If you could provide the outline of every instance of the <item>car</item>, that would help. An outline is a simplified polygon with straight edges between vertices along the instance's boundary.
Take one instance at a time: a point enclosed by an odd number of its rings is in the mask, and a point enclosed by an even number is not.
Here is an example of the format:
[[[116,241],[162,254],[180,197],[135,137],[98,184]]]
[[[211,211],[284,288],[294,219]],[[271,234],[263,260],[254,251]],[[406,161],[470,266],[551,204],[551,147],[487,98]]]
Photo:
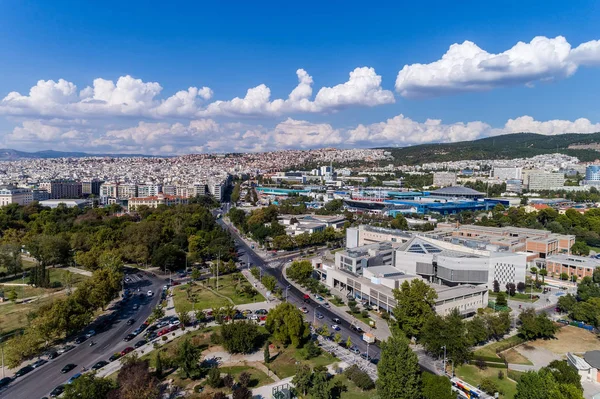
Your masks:
[[[84,342],[88,339],[85,335],[84,335],[77,337],[75,341],[76,344],[80,344]]]
[[[325,308],[329,309],[330,308],[330,304],[328,302],[324,302],[322,306]]]
[[[53,351],[48,354],[48,359],[52,360],[58,357],[59,355],[60,357],[60,353],[57,351]]]
[[[138,304],[134,304],[132,308],[135,312],[136,311],[139,309],[139,305]]]
[[[250,316],[250,320],[254,321],[258,321],[259,320],[259,316],[255,314]]]
[[[335,317],[331,319],[334,323],[335,324],[339,324],[337,325],[341,324],[341,320],[339,318]]]
[[[30,365],[28,365],[20,369],[16,372],[14,376],[16,377],[20,377],[25,375],[32,371],[34,368]]]
[[[309,303],[310,301],[310,296],[308,294],[304,294],[303,296],[303,300],[305,303]]]
[[[316,295],[315,298],[319,301],[321,302],[324,301],[324,298],[318,295]]]
[[[153,292],[154,291],[148,290],[147,292],[147,296],[150,297],[152,297],[154,295]]]
[[[123,280],[126,282],[130,282],[132,280],[128,277],[127,277]]]
[[[170,331],[170,329],[168,328],[163,328],[162,330],[158,331],[157,336],[159,337],[169,333]]]
[[[145,338],[149,341],[153,340],[158,337],[157,333],[153,331],[154,332],[150,332],[145,335]]]
[[[354,346],[352,346],[349,350],[353,353],[359,355],[361,353],[358,347]]]
[[[121,351],[121,356],[124,356],[129,353],[133,351],[135,349],[132,347],[127,347]]]
[[[366,353],[361,353],[360,357],[366,360],[371,361],[372,359],[372,357]]]
[[[40,359],[38,360],[32,364],[33,369],[34,368],[37,368],[47,363],[48,363],[48,361],[44,359]]]
[[[308,308],[304,306],[305,307],[299,307],[299,310],[303,313],[305,314],[309,313],[309,312]]]
[[[322,314],[318,312],[316,314],[316,318],[321,319],[325,318],[324,317],[323,314]]]
[[[81,373],[77,373],[71,377],[67,382],[67,384],[71,384],[78,378],[82,376],[82,374]]]
[[[254,313],[260,315],[265,315],[269,312],[265,309],[259,309],[254,312]]]
[[[160,322],[156,325],[157,330],[158,329],[160,329],[165,327],[169,325],[169,322],[167,321],[162,321]]]
[[[94,330],[90,330],[84,335],[88,338],[90,338],[96,335],[96,331]]]
[[[60,396],[64,391],[64,385],[59,385],[53,389],[50,393],[50,396],[53,398]]]
[[[66,365],[61,369],[61,373],[65,374],[74,369],[77,365],[72,363],[70,363]]]
[[[122,356],[121,353],[117,352],[118,353],[115,353],[109,357],[109,362],[112,362],[118,359]]]
[[[109,362],[102,360],[94,364],[91,368],[93,370],[97,370],[102,368],[108,364],[109,364]]]
[[[132,339],[136,337],[136,336],[137,335],[129,333],[126,337],[125,336],[123,340],[126,342],[128,342],[132,340]]]
[[[169,326],[176,326],[180,325],[180,321],[178,319],[174,319],[172,320],[171,320],[169,324],[171,325]]]
[[[135,319],[131,318],[132,319],[127,320],[126,324],[129,325],[133,325],[135,323]]]
[[[7,377],[0,379],[0,388],[2,388],[8,385],[9,385],[12,380],[11,378]]]
[[[67,345],[62,348],[60,348],[57,352],[58,354],[62,354],[67,352],[75,348],[75,346],[71,345]]]
[[[136,349],[146,344],[147,342],[147,341],[143,339],[141,340],[136,342],[134,346],[135,349],[136,347]]]
[[[354,331],[358,333],[363,333],[363,331],[361,327],[354,325],[353,326],[352,324],[351,329]]]
[[[340,329],[339,325],[335,324],[331,325],[332,330],[337,331],[341,330]]]

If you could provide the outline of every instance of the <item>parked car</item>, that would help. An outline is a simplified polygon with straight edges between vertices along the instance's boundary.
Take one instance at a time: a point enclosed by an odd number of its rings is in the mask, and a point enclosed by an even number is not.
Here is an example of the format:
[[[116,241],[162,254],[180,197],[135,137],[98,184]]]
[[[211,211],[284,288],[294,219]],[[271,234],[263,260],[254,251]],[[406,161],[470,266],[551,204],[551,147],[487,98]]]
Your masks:
[[[125,338],[124,336],[124,341],[127,342],[131,341],[132,339],[136,337],[136,336],[137,335],[129,333],[131,334],[128,334]]]
[[[110,356],[109,361],[110,362],[112,362],[118,359],[122,356],[121,353],[117,352]]]
[[[157,333],[153,331],[154,332],[150,332],[144,336],[149,341],[153,340],[158,337]]]
[[[160,322],[156,325],[157,329],[160,329],[165,327],[169,325],[169,322],[167,321],[162,321]]]
[[[47,363],[48,363],[48,361],[44,359],[39,359],[31,365],[33,368],[37,368]]]
[[[171,325],[169,326],[176,326],[180,325],[180,323],[179,319],[172,319],[169,324]]]
[[[340,323],[341,325],[341,320],[339,318],[335,317],[333,318],[332,319],[332,320],[334,323],[339,325]]]
[[[77,365],[72,363],[70,363],[66,365],[61,369],[61,373],[65,374],[74,369]]]
[[[159,337],[169,333],[170,332],[170,328],[165,328],[161,330],[157,333],[158,338]]]
[[[25,375],[32,371],[34,368],[30,365],[28,365],[20,369],[16,372],[14,376],[16,377],[20,377]]]
[[[11,378],[7,377],[0,379],[0,388],[2,388],[8,385],[9,385],[12,380]]]
[[[59,385],[53,389],[50,393],[50,396],[53,398],[60,396],[64,391],[64,385]]]
[[[127,347],[121,351],[121,356],[124,356],[129,353],[133,351],[135,349],[131,347]]]
[[[51,361],[52,360],[58,357],[59,355],[60,357],[60,353],[57,351],[53,351],[49,353],[48,357]]]
[[[91,337],[96,335],[96,331],[94,330],[90,330],[84,335],[88,338],[92,338]]]
[[[77,337],[75,341],[76,344],[80,344],[84,342],[88,339],[85,335],[84,335]]]
[[[260,315],[265,315],[269,312],[265,309],[259,309],[254,312],[254,313]]]
[[[150,297],[154,296],[153,295],[153,291],[149,290],[147,292],[147,296]]]
[[[134,346],[135,349],[136,347],[136,349],[146,344],[147,342],[147,341],[143,339],[141,340],[136,342]]]
[[[299,307],[299,310],[303,313],[305,314],[309,313],[309,312],[308,308],[304,306],[305,307]]]
[[[81,373],[77,373],[71,377],[67,382],[67,384],[72,384],[77,378],[81,377],[82,374]]]
[[[138,304],[134,304],[132,308],[135,312],[136,311],[139,309],[139,305]]]
[[[75,348],[75,346],[71,345],[67,345],[62,348],[61,348],[57,351],[60,355],[61,354],[65,353]]]
[[[349,350],[353,353],[359,355],[361,353],[358,347],[354,346],[352,346]]]
[[[102,360],[94,364],[91,368],[93,370],[97,370],[101,368],[102,368],[108,364],[109,364],[109,362]]]
[[[341,330],[340,329],[339,325],[335,324],[331,325],[332,330],[337,331]]]

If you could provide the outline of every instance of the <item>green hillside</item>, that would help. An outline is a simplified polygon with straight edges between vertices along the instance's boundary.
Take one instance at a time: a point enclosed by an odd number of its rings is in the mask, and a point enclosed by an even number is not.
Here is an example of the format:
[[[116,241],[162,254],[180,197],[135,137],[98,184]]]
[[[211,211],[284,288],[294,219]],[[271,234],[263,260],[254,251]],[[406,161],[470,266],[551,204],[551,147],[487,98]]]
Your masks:
[[[565,154],[578,157],[581,161],[593,161],[600,158],[600,152],[587,149],[567,149],[570,144],[585,144],[600,143],[600,133],[586,134],[576,134],[572,133],[552,136],[529,133],[516,133],[463,142],[440,144],[427,144],[401,148],[384,148],[392,153],[395,163],[412,165],[430,162],[488,159],[508,159],[530,157],[537,155],[559,152]]]

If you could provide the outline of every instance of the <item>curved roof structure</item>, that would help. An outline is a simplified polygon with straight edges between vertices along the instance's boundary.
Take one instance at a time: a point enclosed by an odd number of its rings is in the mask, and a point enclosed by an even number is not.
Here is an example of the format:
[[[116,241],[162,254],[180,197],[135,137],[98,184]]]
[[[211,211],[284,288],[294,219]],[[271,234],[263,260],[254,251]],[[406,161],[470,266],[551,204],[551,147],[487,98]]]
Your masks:
[[[465,195],[483,195],[485,194],[475,190],[467,187],[459,186],[450,186],[441,188],[430,193],[432,195],[454,195],[458,196]]]

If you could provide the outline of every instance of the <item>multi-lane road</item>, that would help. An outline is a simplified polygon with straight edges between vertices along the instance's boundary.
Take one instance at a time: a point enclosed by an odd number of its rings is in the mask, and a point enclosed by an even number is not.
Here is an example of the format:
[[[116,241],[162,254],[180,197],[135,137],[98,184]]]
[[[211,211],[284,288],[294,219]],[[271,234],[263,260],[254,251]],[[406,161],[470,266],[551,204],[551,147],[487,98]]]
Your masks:
[[[135,294],[132,298],[114,310],[116,317],[106,330],[78,345],[68,342],[76,347],[23,376],[15,379],[9,386],[0,392],[0,398],[21,399],[37,399],[47,396],[57,386],[63,384],[72,376],[82,371],[82,367],[89,368],[97,362],[103,360],[107,361],[111,355],[133,345],[137,340],[129,342],[123,341],[124,337],[138,327],[147,319],[160,299],[160,293],[165,281],[150,274],[137,272],[124,275],[130,281],[124,285]],[[68,364],[77,364],[75,368],[68,373],[62,374],[61,369]],[[150,289],[154,294],[151,298],[146,295]],[[130,325],[126,324],[129,319],[135,319],[134,323]],[[90,341],[94,341],[95,345],[89,346]],[[82,332],[83,333],[94,327],[92,326]],[[139,308],[134,310],[136,303]],[[42,360],[48,357],[42,356]]]

